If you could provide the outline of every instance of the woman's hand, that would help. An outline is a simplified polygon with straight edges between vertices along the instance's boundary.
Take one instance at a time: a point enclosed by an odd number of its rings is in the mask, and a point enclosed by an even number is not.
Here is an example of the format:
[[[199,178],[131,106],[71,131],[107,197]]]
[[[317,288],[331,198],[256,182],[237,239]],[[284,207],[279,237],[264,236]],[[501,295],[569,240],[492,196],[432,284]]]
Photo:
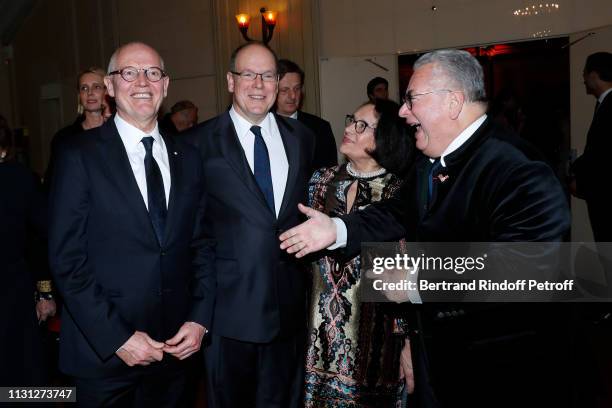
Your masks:
[[[412,362],[410,341],[406,338],[405,343],[400,355],[400,380],[404,378],[408,393],[409,394],[413,394],[415,385],[414,380],[414,375]]]

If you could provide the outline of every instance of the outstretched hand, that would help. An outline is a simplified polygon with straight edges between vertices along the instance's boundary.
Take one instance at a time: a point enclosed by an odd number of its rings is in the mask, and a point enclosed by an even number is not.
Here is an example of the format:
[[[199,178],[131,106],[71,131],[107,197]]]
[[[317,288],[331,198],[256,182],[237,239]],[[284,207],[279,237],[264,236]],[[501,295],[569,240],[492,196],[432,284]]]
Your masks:
[[[328,247],[336,242],[336,225],[330,217],[323,213],[298,203],[298,209],[310,219],[297,226],[290,229],[279,236],[281,243],[280,248],[290,254],[294,253],[298,259],[310,253],[315,252]]]

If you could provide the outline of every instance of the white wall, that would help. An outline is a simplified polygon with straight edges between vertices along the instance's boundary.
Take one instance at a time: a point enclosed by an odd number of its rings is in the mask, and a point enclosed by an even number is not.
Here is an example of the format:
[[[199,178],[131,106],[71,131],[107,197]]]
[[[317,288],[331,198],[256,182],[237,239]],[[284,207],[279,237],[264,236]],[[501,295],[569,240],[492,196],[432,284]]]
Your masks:
[[[389,56],[351,57],[325,58],[321,59],[319,68],[321,105],[321,116],[330,122],[336,139],[337,146],[340,146],[343,135],[345,115],[353,113],[359,105],[368,100],[366,86],[369,80],[377,76],[383,77],[389,81],[389,95],[391,99],[397,99],[398,91],[398,78],[397,59],[395,55]],[[369,59],[389,70],[387,71],[365,60]]]
[[[531,16],[517,17],[512,12],[531,4],[545,3],[549,1],[495,0],[379,0],[375,2],[367,0],[320,0],[321,57],[330,57],[408,53],[425,50],[528,39],[538,32],[547,32],[551,37],[612,24],[612,5],[610,0],[550,0],[559,5],[559,11]],[[431,10],[434,3],[437,7],[436,11]]]

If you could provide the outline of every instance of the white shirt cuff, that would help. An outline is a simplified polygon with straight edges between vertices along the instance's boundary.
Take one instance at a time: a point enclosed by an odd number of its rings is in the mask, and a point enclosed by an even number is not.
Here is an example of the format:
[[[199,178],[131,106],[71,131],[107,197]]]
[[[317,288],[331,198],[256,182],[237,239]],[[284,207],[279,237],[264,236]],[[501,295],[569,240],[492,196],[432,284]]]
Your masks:
[[[413,285],[409,285],[417,288],[417,289],[413,290],[408,290],[407,293],[409,301],[414,304],[422,304],[422,300],[418,289],[418,272],[417,270],[413,275],[410,270],[408,270],[407,273],[407,281],[409,282],[413,282]]]
[[[332,220],[336,226],[336,239],[335,243],[326,248],[329,250],[333,250],[346,247],[347,241],[347,229],[345,223],[339,218],[333,217]]]

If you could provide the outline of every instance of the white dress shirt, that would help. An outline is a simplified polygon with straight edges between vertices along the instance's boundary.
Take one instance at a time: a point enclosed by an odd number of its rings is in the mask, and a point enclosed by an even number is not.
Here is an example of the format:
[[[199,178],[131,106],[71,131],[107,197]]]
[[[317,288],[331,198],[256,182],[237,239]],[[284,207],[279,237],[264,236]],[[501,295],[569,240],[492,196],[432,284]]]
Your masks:
[[[148,196],[144,160],[146,153],[145,148],[141,141],[143,137],[150,136],[154,138],[154,142],[152,148],[152,154],[160,169],[163,181],[166,199],[166,206],[168,206],[171,183],[168,154],[165,143],[159,132],[158,125],[149,133],[144,132],[130,124],[121,118],[119,113],[114,116],[115,123],[121,139],[126,150],[133,173],[147,209],[148,209]]]
[[[445,161],[445,157],[452,153],[464,144],[471,137],[487,118],[486,113],[473,122],[458,135],[447,147],[440,157],[440,162],[443,167],[446,167]],[[432,162],[435,160],[431,157],[430,160]]]
[[[607,95],[611,93],[612,92],[612,88],[610,88],[605,91],[599,96],[598,101],[600,104],[603,103],[603,102]]]
[[[259,123],[252,123],[240,115],[232,106],[229,113],[251,171],[254,173],[254,144],[255,136],[249,129],[255,125],[261,127],[261,132],[269,154],[271,175],[273,188],[275,209],[276,215],[278,216],[284,195],[286,186],[289,166],[282,139],[275,119],[273,114],[269,112],[263,120]]]

